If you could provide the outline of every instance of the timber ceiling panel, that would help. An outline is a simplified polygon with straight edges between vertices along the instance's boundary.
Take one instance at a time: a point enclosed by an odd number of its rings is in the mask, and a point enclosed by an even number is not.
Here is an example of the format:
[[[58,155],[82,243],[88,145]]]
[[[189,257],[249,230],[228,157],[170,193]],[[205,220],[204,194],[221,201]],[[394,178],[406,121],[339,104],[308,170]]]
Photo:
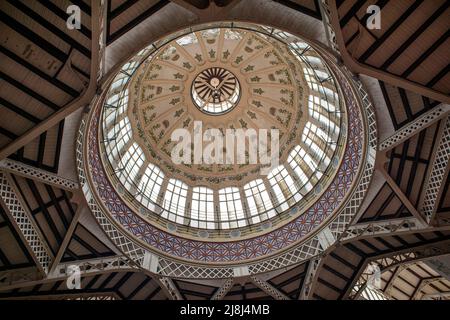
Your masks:
[[[70,202],[68,192],[24,177],[12,175],[15,184],[19,192],[26,210],[30,213],[39,229],[44,239],[48,244],[53,255],[56,255],[62,243],[67,230],[72,219],[75,213],[75,209]]]
[[[309,262],[295,267],[287,271],[268,280],[267,282],[271,285],[277,289],[282,293],[292,299],[296,300],[299,298],[302,287],[304,283],[305,278]]]
[[[0,27],[2,31],[0,35],[0,113],[6,117],[0,117],[0,148],[7,145],[78,97],[88,82],[89,77],[91,53],[90,8],[88,4],[82,1],[55,0],[23,1],[8,0],[0,2]],[[23,150],[19,151],[11,157],[29,164],[51,171],[56,172],[59,157],[58,153],[63,126],[63,122],[42,135]],[[78,4],[82,11],[81,22],[83,27],[79,30],[69,30],[66,25],[67,17],[66,8],[72,4]]]
[[[0,292],[0,298],[27,299],[66,299],[72,296],[89,295],[111,295],[118,299],[124,299],[161,300],[167,298],[161,289],[152,278],[139,273],[127,272],[113,272],[111,273],[103,273],[92,275],[82,276],[80,285],[81,289],[68,289],[65,280],[47,281],[17,289]]]
[[[0,204],[0,271],[11,270],[32,267],[35,265],[32,258],[14,226],[11,222],[2,206]],[[0,284],[3,280],[0,276]]]
[[[395,130],[397,130],[406,125],[439,104],[439,102],[406,90],[393,86],[382,81],[379,81],[380,88],[384,99]]]
[[[73,234],[68,246],[62,259],[63,262],[80,260],[87,259],[91,259],[111,256],[115,253],[104,244],[93,234],[82,225],[83,224],[78,223]]]
[[[417,0],[401,0],[397,1],[377,0],[362,1],[345,0],[337,2],[339,20],[346,48],[352,57],[364,64],[407,79],[445,94],[450,93],[449,62],[448,53],[450,49],[449,30],[449,2],[444,0],[429,1]],[[381,10],[381,29],[368,30],[366,24],[370,14],[366,13],[367,7],[372,4],[377,4]]]
[[[235,284],[230,290],[225,297],[224,300],[273,300],[273,297],[269,296],[263,291],[250,282],[246,282],[245,284]]]
[[[395,194],[386,182],[376,195],[369,206],[359,220],[358,223],[363,223],[365,222],[382,220],[400,218],[404,217],[411,216],[411,214],[401,201]]]
[[[450,281],[439,274],[427,265],[426,263],[420,261],[413,263],[396,267],[383,272],[381,279],[381,289],[386,295],[395,300],[415,300],[424,298],[424,295],[433,295],[448,292],[450,291]]]
[[[277,2],[295,10],[303,13],[313,17],[320,20],[322,19],[319,5],[318,0],[274,0],[274,2]]]
[[[206,285],[178,280],[172,280],[183,298],[187,300],[210,300],[214,294],[218,289],[217,287]]]
[[[148,1],[136,0],[108,0],[107,15],[107,44],[109,44],[121,36],[141,22],[155,13],[166,5],[171,2],[167,0],[152,0]]]
[[[44,132],[37,138],[18,150],[13,154],[8,157],[11,159],[16,160],[35,167],[54,173],[58,173],[64,129],[64,125],[65,121],[63,120],[57,125]]]
[[[387,167],[387,171],[414,206],[418,206],[419,201],[432,156],[440,126],[444,123],[440,121],[407,140],[402,144],[394,148],[388,153],[389,161]]]
[[[394,255],[401,250],[412,250],[419,247],[441,243],[447,243],[450,239],[450,231],[445,231],[441,232],[426,232],[401,235],[386,235],[344,243],[334,249],[323,258],[322,267],[318,270],[317,281],[313,289],[312,298],[320,300],[325,299],[343,299],[361,273],[365,269],[368,259],[376,260],[377,257]]]

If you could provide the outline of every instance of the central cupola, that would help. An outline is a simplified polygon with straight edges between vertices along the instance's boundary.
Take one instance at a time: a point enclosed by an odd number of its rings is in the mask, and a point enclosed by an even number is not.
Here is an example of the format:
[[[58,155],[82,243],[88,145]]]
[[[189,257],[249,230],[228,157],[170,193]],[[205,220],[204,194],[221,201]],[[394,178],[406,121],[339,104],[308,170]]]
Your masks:
[[[233,73],[222,67],[210,67],[200,72],[195,78],[192,84],[191,94],[193,102],[198,109],[207,114],[214,115],[218,115],[226,113],[232,110],[239,103],[241,89],[238,78]]]

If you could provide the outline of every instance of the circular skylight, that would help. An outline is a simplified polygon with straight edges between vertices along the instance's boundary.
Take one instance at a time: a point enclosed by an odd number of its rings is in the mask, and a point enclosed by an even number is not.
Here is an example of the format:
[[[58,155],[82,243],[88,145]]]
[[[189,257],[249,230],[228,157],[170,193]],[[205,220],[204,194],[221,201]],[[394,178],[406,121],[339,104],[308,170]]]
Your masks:
[[[224,68],[218,67],[211,67],[204,70],[197,75],[192,84],[192,99],[195,105],[203,112],[214,115],[226,113],[235,107],[238,103],[240,96],[240,85],[238,80],[234,74]]]

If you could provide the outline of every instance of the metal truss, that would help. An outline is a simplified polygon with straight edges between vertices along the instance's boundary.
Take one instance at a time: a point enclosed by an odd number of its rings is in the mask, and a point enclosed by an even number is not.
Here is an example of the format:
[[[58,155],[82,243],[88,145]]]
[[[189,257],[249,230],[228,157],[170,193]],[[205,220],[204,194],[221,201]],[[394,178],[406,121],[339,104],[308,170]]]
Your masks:
[[[88,293],[68,294],[58,295],[58,300],[78,300],[97,301],[105,301],[116,300],[120,300],[120,299],[117,294],[116,295],[113,291],[112,293]],[[46,295],[45,299],[51,299],[51,297],[47,296]]]
[[[342,70],[346,72],[348,79],[352,81],[355,90],[361,102],[361,106],[364,110],[367,117],[368,137],[366,148],[367,155],[363,170],[358,184],[355,188],[354,192],[347,204],[333,222],[330,223],[329,227],[336,239],[340,238],[342,234],[347,228],[353,219],[357,214],[363,201],[372,178],[375,166],[375,162],[377,143],[377,132],[375,111],[368,94],[365,90],[363,84],[358,80],[351,76],[350,71],[344,66],[342,66]]]
[[[99,274],[106,273],[112,271],[118,272],[123,271],[137,271],[139,270],[135,263],[127,257],[123,256],[117,256],[109,258],[102,258],[83,261],[83,260],[73,262],[61,263],[56,267],[54,272],[48,275],[47,279],[59,279],[68,277],[68,270],[74,266],[78,267],[80,271],[82,276],[86,276]]]
[[[71,221],[69,226],[66,231],[66,233],[62,242],[57,252],[50,268],[49,274],[53,272],[60,262],[72,238],[74,232],[78,224],[79,218],[81,214],[82,210],[86,209],[87,208],[83,206],[79,206],[81,207],[78,207]]]
[[[74,191],[78,189],[80,185],[76,181],[69,179],[61,177],[53,173],[40,169],[24,164],[20,162],[9,159],[4,159],[0,161],[0,169],[6,171],[28,178],[47,184],[52,185],[59,188],[70,191]]]
[[[40,294],[38,295],[34,295],[14,297],[15,300],[76,300],[97,301],[102,301],[119,300],[121,299],[116,293],[112,292],[97,292],[99,293],[92,292],[86,293],[80,292],[75,293],[59,293],[44,295]],[[10,298],[3,298],[2,300],[7,300]]]
[[[107,16],[108,6],[106,1],[100,1],[99,8],[99,12],[98,21],[99,25],[98,57],[98,71],[96,81],[100,81],[101,78],[105,75],[106,65],[106,53],[108,26],[107,28],[108,22]]]
[[[419,300],[422,289],[423,289],[427,286],[435,282],[440,281],[446,279],[443,277],[439,277],[435,278],[427,279],[422,279],[416,288],[414,293],[412,297],[411,296],[411,300]],[[423,294],[421,298],[423,299],[425,295],[424,296]]]
[[[348,228],[341,239],[341,241],[346,241],[386,234],[396,234],[418,230],[423,230],[421,223],[414,217],[406,217],[408,218],[401,219],[378,221],[353,225]]]
[[[116,257],[94,259],[90,260],[83,260],[58,264],[53,272],[44,277],[38,272],[36,268],[30,268],[22,270],[14,270],[0,273],[0,291],[4,291],[44,284],[62,280],[67,280],[72,274],[72,270],[76,269],[80,271],[80,278],[102,274],[116,272],[142,272],[155,280],[168,297],[173,300],[181,300],[183,299],[177,288],[171,279],[167,277],[160,277],[151,273],[147,270],[136,264],[136,262],[125,256],[114,256]],[[75,293],[73,294],[63,295],[61,299],[81,299],[98,300],[99,297],[103,297],[112,296],[117,299],[121,298],[113,293],[101,293],[100,295],[93,293]]]
[[[409,264],[405,264],[397,267],[397,268],[394,272],[391,277],[391,280],[389,281],[384,289],[384,293],[388,296],[391,296],[391,292],[393,288],[394,282],[394,281],[402,271],[408,268]]]
[[[379,146],[379,151],[387,151],[402,143],[439,120],[447,115],[450,111],[450,105],[446,104],[440,104],[422,115],[410,123],[398,130],[392,135],[381,142]]]
[[[420,210],[425,216],[428,223],[429,223],[433,220],[436,207],[436,201],[446,172],[450,157],[450,115],[446,120],[444,128],[437,148],[428,180],[424,189],[425,191],[425,195]]]
[[[112,272],[118,272],[125,271],[138,272],[140,269],[128,258],[124,256],[114,256],[116,257],[76,261],[59,264],[52,273],[50,273],[45,277],[39,276],[35,270],[12,270],[6,274],[0,274],[0,279],[2,279],[2,283],[0,286],[0,290],[10,290],[22,287],[27,287],[66,279],[72,274],[68,272],[75,267],[80,271],[80,277],[83,277]]]
[[[158,259],[158,274],[164,276],[180,278],[191,278],[203,279],[207,278],[212,279],[218,279],[229,278],[234,276],[234,269],[231,267],[204,267],[183,263],[160,257]]]
[[[408,210],[417,220],[417,224],[422,225],[420,226],[426,227],[427,223],[423,216],[416,208],[394,180],[384,168],[379,168],[380,173],[381,172],[387,183],[392,190],[402,203]]]
[[[277,289],[265,281],[256,276],[251,276],[250,279],[253,284],[259,288],[272,297],[276,300],[289,300],[291,299]]]
[[[234,279],[232,278],[228,278],[230,279],[226,279],[226,280],[222,285],[214,294],[211,298],[211,300],[222,300],[233,286],[234,284]]]
[[[336,40],[336,36],[333,28],[330,21],[330,10],[329,5],[327,0],[322,0],[318,3],[320,4],[320,9],[324,26],[326,35],[328,42],[329,46],[335,53],[340,54],[338,46]]]
[[[309,300],[311,299],[311,295],[313,291],[313,287],[316,282],[316,278],[317,272],[321,263],[322,259],[321,257],[316,257],[309,262],[304,282],[299,295],[299,300]]]
[[[44,242],[39,230],[35,225],[34,221],[30,214],[26,210],[19,199],[16,192],[13,188],[10,182],[9,174],[0,170],[0,196],[6,210],[5,210],[20,232],[19,233],[23,238],[28,246],[31,255],[37,264],[40,271],[46,274],[52,260],[52,257],[46,243]]]
[[[250,274],[257,274],[283,268],[284,267],[300,263],[311,258],[320,254],[322,250],[319,240],[316,236],[299,247],[292,250],[279,256],[271,258],[267,260],[257,263],[248,265],[248,269]]]
[[[42,279],[43,277],[42,273],[38,269],[34,267],[12,270],[8,270],[0,272],[0,290],[5,290],[9,288],[18,284],[33,283]]]
[[[357,282],[353,288],[351,292],[351,296],[349,296],[349,299],[356,300],[388,300],[388,297],[379,289],[369,285],[368,284],[370,280],[373,275],[373,270],[369,262],[364,269]]]
[[[158,277],[160,278],[156,278],[158,283],[171,300],[183,300],[183,298],[179,291],[171,279],[167,277]]]
[[[426,294],[422,296],[422,300],[446,300],[450,299],[450,291],[446,291],[444,292],[433,294]]]
[[[375,288],[372,288],[367,286],[361,294],[358,299],[359,300],[389,300],[387,296],[381,291]]]
[[[371,274],[365,272],[368,264],[374,263],[379,265],[381,273],[398,265],[406,264],[410,262],[417,261],[437,256],[446,254],[450,252],[450,241],[443,241],[432,245],[427,245],[416,248],[404,250],[393,254],[388,254],[381,257],[376,257],[372,259],[366,259],[363,271],[358,277],[355,283],[348,294],[348,299],[355,300],[362,294],[367,285],[368,279]]]

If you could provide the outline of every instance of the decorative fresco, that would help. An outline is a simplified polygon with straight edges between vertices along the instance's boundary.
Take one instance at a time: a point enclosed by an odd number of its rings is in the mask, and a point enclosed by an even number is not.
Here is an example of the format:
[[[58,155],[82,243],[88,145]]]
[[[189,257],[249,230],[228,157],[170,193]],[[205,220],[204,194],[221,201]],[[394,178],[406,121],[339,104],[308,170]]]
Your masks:
[[[286,159],[288,153],[299,140],[292,137],[300,137],[308,117],[306,106],[307,89],[301,68],[290,51],[276,40],[251,32],[223,28],[199,31],[180,38],[163,47],[150,61],[146,61],[137,71],[130,85],[130,106],[128,113],[133,128],[139,128],[132,133],[134,137],[146,154],[149,162],[157,164],[162,170],[168,170],[176,177],[189,184],[201,185],[206,183],[220,186],[238,183],[243,184],[254,178],[260,165],[251,163],[236,165],[221,164],[213,166],[186,164],[174,166],[170,157],[172,148],[176,142],[171,140],[172,131],[181,127],[193,131],[194,121],[203,121],[204,130],[211,128],[217,128],[223,132],[227,129],[278,129],[280,138],[280,159]],[[191,84],[198,75],[212,67],[220,67],[236,76],[240,85],[240,98],[235,109],[219,118],[199,112],[192,99]],[[162,153],[151,152],[159,148],[162,149]]]

